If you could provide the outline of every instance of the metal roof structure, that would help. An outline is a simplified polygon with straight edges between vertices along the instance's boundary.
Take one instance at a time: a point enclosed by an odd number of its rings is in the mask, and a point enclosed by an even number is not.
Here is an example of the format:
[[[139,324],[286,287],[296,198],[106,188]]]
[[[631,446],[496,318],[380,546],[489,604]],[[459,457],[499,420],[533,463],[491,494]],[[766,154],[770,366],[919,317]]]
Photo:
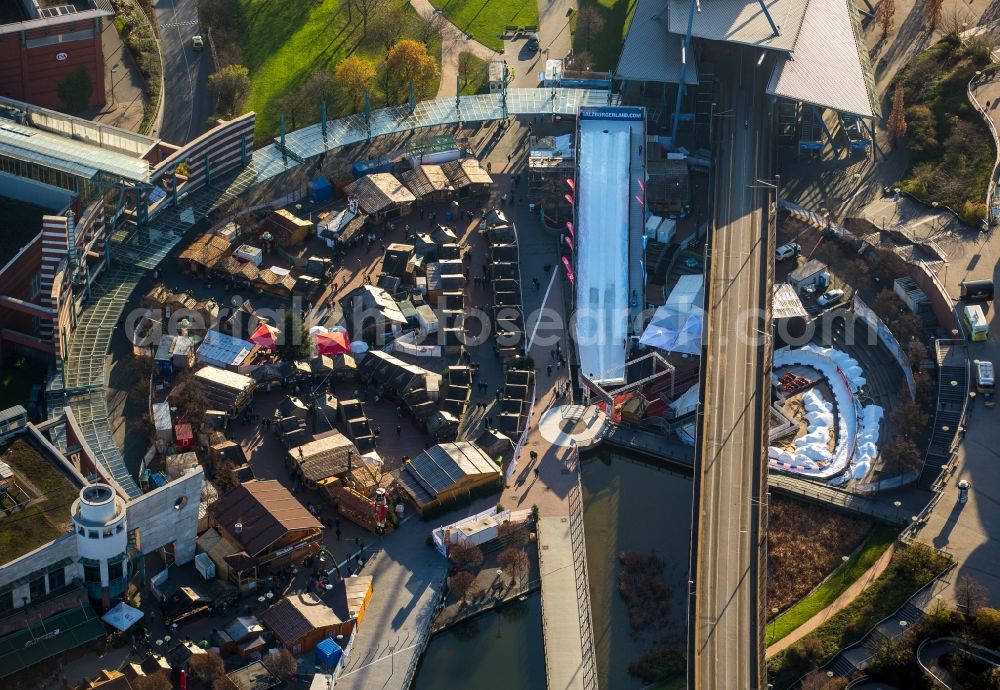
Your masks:
[[[692,36],[709,40],[759,46],[765,48],[788,51],[793,50],[809,0],[768,0],[766,4],[771,17],[779,30],[776,36],[759,0],[702,0],[694,14],[692,24]],[[683,36],[686,32],[691,2],[687,0],[669,0],[668,16],[670,32]]]
[[[149,161],[62,136],[40,129],[6,120],[0,120],[0,154],[23,161],[37,164],[87,179],[93,179],[100,172],[138,182],[148,183],[150,178]]]
[[[615,77],[623,79],[676,83],[680,81],[681,63],[679,59],[683,44],[683,36],[669,32],[667,19],[664,13],[664,0],[638,0],[615,73]],[[691,62],[685,75],[685,83],[695,86],[698,82],[697,62],[693,54],[688,56]]]
[[[479,475],[499,474],[499,469],[482,449],[470,442],[462,442],[439,444],[428,449],[405,464],[399,478],[404,487],[421,503],[428,502],[467,477]]]
[[[768,94],[867,118],[880,115],[871,66],[862,38],[857,10],[848,0],[767,0],[765,13],[760,0],[700,0],[691,15],[691,0],[639,0],[622,50],[616,76],[623,79],[678,83],[682,73],[682,48],[690,16],[692,38],[754,46],[782,53],[773,69],[767,90]],[[685,83],[697,83],[696,57],[694,50],[688,50]]]
[[[618,96],[605,91],[564,88],[549,89],[539,88],[518,88],[506,90],[506,110],[502,93],[482,94],[457,98],[442,98],[418,103],[412,114],[407,106],[388,107],[370,112],[371,138],[407,130],[465,122],[475,122],[501,119],[508,115],[537,114],[575,115],[580,106],[602,106],[618,104]],[[304,160],[341,147],[367,140],[368,131],[363,114],[356,114],[337,120],[328,122],[326,137],[320,123],[288,133],[285,138],[286,151],[295,159]],[[254,162],[267,171],[277,163],[269,154],[266,160],[258,160],[259,150],[254,152]]]
[[[772,309],[774,319],[793,318],[797,317],[808,318],[809,315],[793,286],[788,283],[776,283],[773,290]]]
[[[859,37],[856,10],[849,0],[814,0],[809,3],[793,55],[780,61],[773,71],[766,91],[770,94],[872,119],[880,113],[875,93],[868,53]]]

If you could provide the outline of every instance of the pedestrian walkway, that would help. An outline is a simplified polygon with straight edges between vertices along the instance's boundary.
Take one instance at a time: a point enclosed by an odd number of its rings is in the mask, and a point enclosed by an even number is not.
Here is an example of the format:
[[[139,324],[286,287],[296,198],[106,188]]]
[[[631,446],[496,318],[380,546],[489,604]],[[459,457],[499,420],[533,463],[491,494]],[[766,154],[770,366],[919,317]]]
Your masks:
[[[113,22],[104,23],[101,39],[105,57],[105,106],[98,111],[84,115],[97,122],[137,132],[143,119],[147,98],[143,77],[132,55],[122,40]]]
[[[551,690],[564,690],[574,688],[597,687],[585,685],[585,666],[580,622],[576,614],[579,598],[569,518],[547,517],[538,520],[538,534],[540,558],[543,628],[546,663],[547,687]]]
[[[410,4],[422,19],[430,23],[438,29],[442,40],[442,60],[437,98],[453,97],[457,95],[457,84],[459,73],[459,59],[462,52],[470,53],[478,58],[488,61],[499,59],[500,54],[473,40],[431,5],[430,0],[409,0]]]
[[[366,690],[372,688],[409,689],[419,659],[426,645],[437,606],[441,600],[442,589],[449,562],[421,538],[427,526],[418,520],[411,520],[381,540],[378,545],[381,550],[361,568],[361,574],[374,576],[374,592],[366,609],[363,623],[358,629],[343,673],[337,682],[338,687]]]
[[[768,658],[782,651],[813,631],[849,604],[880,576],[887,566],[895,552],[894,542],[871,567],[827,606],[780,640],[766,649],[766,657]]]

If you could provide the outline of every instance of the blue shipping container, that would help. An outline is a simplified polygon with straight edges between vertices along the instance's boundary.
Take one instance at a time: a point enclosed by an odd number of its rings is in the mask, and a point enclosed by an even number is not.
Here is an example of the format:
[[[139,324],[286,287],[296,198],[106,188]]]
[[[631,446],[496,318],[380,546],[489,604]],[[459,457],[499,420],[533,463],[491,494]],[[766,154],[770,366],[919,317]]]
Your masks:
[[[311,199],[313,203],[320,203],[328,201],[332,199],[333,193],[332,185],[328,179],[324,177],[317,177],[310,181],[309,185],[311,194]]]

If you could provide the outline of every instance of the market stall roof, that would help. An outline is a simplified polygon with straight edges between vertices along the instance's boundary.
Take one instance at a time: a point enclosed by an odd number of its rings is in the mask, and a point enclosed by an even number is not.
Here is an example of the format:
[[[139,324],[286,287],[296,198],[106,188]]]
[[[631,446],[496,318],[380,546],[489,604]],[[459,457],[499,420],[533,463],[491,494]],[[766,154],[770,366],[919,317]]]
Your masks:
[[[453,188],[440,165],[425,164],[401,173],[403,181],[413,194],[418,197],[441,191],[452,191]]]
[[[347,186],[345,190],[348,194],[357,198],[360,208],[367,214],[375,214],[397,204],[410,203],[417,199],[403,184],[400,180],[390,173],[375,173],[364,176]]]
[[[189,261],[203,266],[207,269],[211,269],[221,262],[229,252],[231,244],[227,239],[213,233],[205,233],[196,239],[179,254],[179,259]]]
[[[210,330],[205,333],[205,339],[196,351],[197,360],[221,368],[242,365],[251,354],[255,347],[253,343],[218,331]]]
[[[356,466],[365,462],[355,444],[340,432],[335,431],[323,437],[288,450],[291,461],[297,466],[305,479],[311,482],[317,482],[346,472],[351,459]]]
[[[334,356],[345,353],[350,353],[350,340],[346,333],[334,331],[335,332],[322,332],[315,334],[314,338],[316,345],[319,355]]]
[[[499,469],[481,448],[470,442],[461,442],[439,444],[426,450],[405,464],[398,480],[419,504],[425,504],[467,477],[485,474],[499,473]]]
[[[448,178],[453,187],[460,189],[474,184],[491,185],[493,180],[477,159],[471,158],[445,162],[441,167]]]
[[[281,331],[275,327],[262,322],[250,337],[248,341],[270,351],[274,350]]]
[[[260,614],[261,622],[274,633],[275,637],[285,646],[289,646],[315,630],[339,626],[342,622],[332,609],[316,595],[310,592],[285,597]]]
[[[255,556],[263,551],[276,540],[289,531],[298,530],[322,529],[322,524],[283,486],[275,480],[256,480],[233,487],[210,506],[209,511],[218,524],[222,524],[233,538],[251,555]],[[240,523],[243,527],[238,534],[234,528],[235,523]]]

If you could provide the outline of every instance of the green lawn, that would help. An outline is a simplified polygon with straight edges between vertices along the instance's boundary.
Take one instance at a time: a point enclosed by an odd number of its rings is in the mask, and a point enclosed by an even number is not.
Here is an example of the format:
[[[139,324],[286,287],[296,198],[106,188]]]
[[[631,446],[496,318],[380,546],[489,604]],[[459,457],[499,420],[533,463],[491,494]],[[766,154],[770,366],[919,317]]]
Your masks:
[[[461,91],[461,95],[472,95],[488,92],[489,84],[488,65],[487,61],[470,54],[466,54],[463,59],[468,70],[468,74],[461,74],[461,80],[462,86]]]
[[[503,41],[499,37],[508,25],[526,26],[531,25],[537,26],[539,22],[537,4],[536,0],[431,0],[432,5],[439,10],[459,28],[481,43],[494,50],[499,51],[503,48]]]
[[[871,533],[862,547],[855,552],[847,563],[840,566],[809,594],[797,603],[778,615],[776,619],[768,623],[767,632],[767,641],[769,645],[779,641],[828,606],[871,567],[891,545],[898,533],[890,527],[878,526]]]
[[[577,21],[580,13],[576,13],[571,23],[574,31],[572,39],[573,52],[578,56],[584,53],[589,54],[591,68],[600,71],[612,70],[616,68],[624,39],[627,34],[628,27],[638,0],[580,0],[578,8],[594,7],[599,18],[589,31]]]
[[[350,55],[357,55],[371,59],[379,67],[384,61],[387,49],[373,30],[364,38],[359,10],[353,9],[353,22],[349,23],[344,0],[298,0],[294,2],[277,2],[273,0],[238,0],[241,12],[239,24],[241,36],[239,45],[244,62],[250,73],[251,89],[244,106],[245,111],[255,110],[257,114],[257,133],[261,138],[277,131],[281,112],[281,98],[303,84],[315,70],[325,68],[332,71],[339,60]],[[399,37],[416,37],[421,21],[406,0],[391,0],[403,9],[405,19]],[[386,103],[377,78],[372,90],[372,106],[378,108]],[[440,39],[436,38],[427,47],[440,62]],[[437,93],[437,82],[427,88],[429,94]],[[335,116],[336,110],[331,103],[330,117]],[[297,128],[309,123],[295,122]]]
[[[767,661],[768,681],[777,690],[790,689],[803,674],[819,666],[845,647],[858,642],[877,623],[898,609],[918,590],[944,571],[952,561],[920,542],[909,546],[897,548],[886,570],[866,589],[847,606],[832,616],[815,630]]]

